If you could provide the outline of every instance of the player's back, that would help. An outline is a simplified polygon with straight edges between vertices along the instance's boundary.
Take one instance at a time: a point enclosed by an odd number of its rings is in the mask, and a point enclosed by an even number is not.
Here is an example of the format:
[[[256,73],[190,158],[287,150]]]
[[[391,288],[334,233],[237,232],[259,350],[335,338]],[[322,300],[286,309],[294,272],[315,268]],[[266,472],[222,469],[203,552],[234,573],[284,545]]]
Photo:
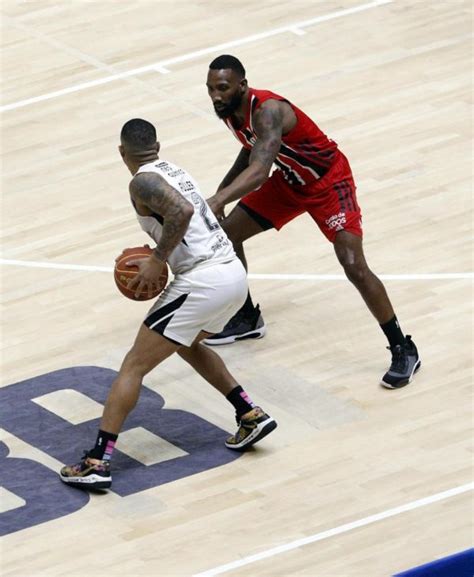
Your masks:
[[[194,206],[194,213],[191,219],[184,237],[168,258],[168,263],[174,274],[185,272],[199,266],[205,266],[233,260],[236,256],[231,243],[212,212],[202,194],[196,181],[184,169],[164,160],[158,159],[154,162],[141,166],[137,173],[152,172],[159,174],[176,190]],[[137,213],[137,218],[142,228],[157,244],[160,240],[164,221],[161,215],[154,213],[150,216],[143,216]]]

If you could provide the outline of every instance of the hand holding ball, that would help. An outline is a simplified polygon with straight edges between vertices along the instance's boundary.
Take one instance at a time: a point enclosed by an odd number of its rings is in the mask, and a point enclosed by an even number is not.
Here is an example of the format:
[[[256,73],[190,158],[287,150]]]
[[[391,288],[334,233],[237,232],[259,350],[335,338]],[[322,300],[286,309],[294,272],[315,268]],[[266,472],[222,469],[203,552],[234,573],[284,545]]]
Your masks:
[[[115,282],[121,293],[129,299],[142,301],[154,298],[160,294],[167,284],[168,278],[168,270],[166,263],[158,276],[150,282],[141,281],[129,288],[128,283],[135,279],[140,272],[139,264],[127,265],[129,262],[149,259],[153,252],[151,248],[147,246],[142,246],[125,249],[115,262],[114,275]],[[156,265],[159,266],[159,261],[156,261]]]

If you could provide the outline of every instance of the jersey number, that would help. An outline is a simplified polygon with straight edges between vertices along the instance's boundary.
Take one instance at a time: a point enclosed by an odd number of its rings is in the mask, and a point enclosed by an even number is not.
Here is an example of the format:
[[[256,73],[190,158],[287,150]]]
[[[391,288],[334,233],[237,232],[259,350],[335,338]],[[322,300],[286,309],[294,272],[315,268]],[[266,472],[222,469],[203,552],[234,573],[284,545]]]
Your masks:
[[[194,204],[199,206],[199,211],[202,218],[208,230],[212,232],[220,228],[220,224],[216,221],[213,222],[208,215],[208,206],[204,199],[197,193],[193,192],[191,195]]]

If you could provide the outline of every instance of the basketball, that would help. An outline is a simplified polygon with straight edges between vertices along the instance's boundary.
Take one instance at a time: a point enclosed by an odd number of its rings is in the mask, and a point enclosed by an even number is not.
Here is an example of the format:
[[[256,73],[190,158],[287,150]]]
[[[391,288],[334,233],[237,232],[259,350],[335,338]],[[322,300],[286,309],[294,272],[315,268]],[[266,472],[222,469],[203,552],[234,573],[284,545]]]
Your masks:
[[[129,289],[127,285],[128,281],[136,276],[138,270],[138,266],[127,266],[126,263],[131,260],[149,257],[153,251],[150,247],[146,246],[126,248],[117,258],[115,262],[114,273],[114,279],[117,287],[123,295],[132,300],[144,301],[154,298],[160,294],[166,285],[168,280],[168,269],[166,265],[160,278],[160,286],[152,291],[151,296],[149,296],[148,289],[142,290],[137,297],[135,295],[136,287]]]

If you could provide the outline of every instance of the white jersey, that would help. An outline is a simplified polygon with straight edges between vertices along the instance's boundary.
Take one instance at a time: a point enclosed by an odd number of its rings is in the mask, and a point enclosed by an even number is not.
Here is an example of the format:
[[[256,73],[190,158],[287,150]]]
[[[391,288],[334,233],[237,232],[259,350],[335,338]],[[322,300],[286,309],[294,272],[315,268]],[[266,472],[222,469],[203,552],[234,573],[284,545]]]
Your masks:
[[[188,271],[199,265],[212,265],[231,261],[237,258],[234,251],[232,244],[218,222],[204,198],[196,182],[186,171],[171,163],[163,160],[158,159],[153,162],[142,166],[136,173],[153,172],[159,174],[194,207],[194,213],[191,219],[184,237],[179,244],[170,254],[167,261],[174,275]],[[142,228],[157,244],[160,240],[162,231],[163,217],[157,213],[152,216],[142,216],[137,213],[138,222]]]

